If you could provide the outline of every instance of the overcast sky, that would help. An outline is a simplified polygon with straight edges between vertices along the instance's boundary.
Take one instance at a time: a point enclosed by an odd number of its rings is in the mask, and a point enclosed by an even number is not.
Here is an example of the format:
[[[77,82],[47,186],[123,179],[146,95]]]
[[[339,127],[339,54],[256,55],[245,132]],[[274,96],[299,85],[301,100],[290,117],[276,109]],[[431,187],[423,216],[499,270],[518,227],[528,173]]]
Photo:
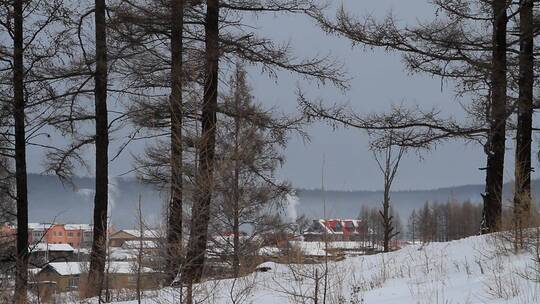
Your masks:
[[[286,72],[280,73],[278,79],[270,79],[262,73],[258,67],[249,68],[249,79],[257,101],[269,107],[275,107],[289,113],[296,111],[296,88],[300,87],[311,97],[319,97],[332,102],[347,102],[363,113],[388,110],[392,104],[401,103],[411,106],[418,105],[425,108],[438,108],[451,115],[459,117],[462,113],[458,101],[454,98],[452,85],[441,86],[440,79],[434,79],[424,75],[411,75],[405,71],[399,55],[379,50],[366,50],[360,47],[354,47],[344,38],[326,36],[314,23],[301,16],[259,16],[248,19],[258,26],[263,34],[279,42],[290,42],[298,58],[330,54],[345,64],[350,80],[350,90],[344,92],[329,86],[321,86]],[[321,184],[321,170],[323,154],[326,160],[325,175],[325,185],[327,189],[362,190],[382,189],[382,179],[368,147],[368,137],[360,130],[344,129],[333,130],[320,122],[307,128],[311,140],[307,143],[297,137],[292,137],[285,152],[286,162],[279,172],[281,178],[290,180],[295,187],[318,188]],[[425,189],[484,182],[484,173],[477,168],[485,166],[485,158],[480,146],[457,141],[440,145],[435,150],[423,154],[421,159],[416,155],[408,155],[403,161],[393,189]],[[381,17],[391,10],[404,23],[414,24],[416,20],[431,19],[434,13],[433,7],[424,0],[342,0],[343,5],[356,15],[363,16],[368,14]],[[133,163],[128,153],[111,164],[111,172],[113,176],[129,170]],[[40,151],[31,148],[28,152],[30,171],[41,172]],[[513,141],[508,139],[507,165],[505,171],[506,180],[512,179]],[[130,153],[139,153],[145,147],[142,142],[129,147]],[[535,159],[534,166],[538,163]]]
[[[261,102],[276,104],[291,110],[296,106],[294,91],[298,83],[311,96],[335,101],[348,102],[361,112],[389,110],[391,104],[402,103],[412,106],[417,105],[426,108],[435,107],[457,117],[464,115],[458,103],[468,101],[455,99],[451,85],[441,86],[440,79],[422,75],[410,75],[404,68],[399,55],[379,49],[367,50],[361,47],[354,47],[344,38],[328,37],[306,19],[295,16],[258,20],[265,32],[280,41],[290,41],[300,55],[331,54],[346,64],[347,70],[351,79],[349,92],[340,92],[329,87],[318,88],[305,82],[298,82],[295,77],[284,73],[276,82],[263,81],[263,77],[252,74],[251,81]],[[292,138],[286,152],[287,162],[279,173],[299,187],[320,187],[323,153],[326,159],[325,182],[327,189],[382,189],[382,179],[372,155],[367,148],[368,137],[359,130],[334,130],[321,123],[309,128],[311,143],[305,144],[298,138]],[[485,158],[481,146],[459,141],[440,145],[435,150],[423,154],[421,159],[416,155],[408,155],[403,162],[395,183],[395,189],[423,189],[484,182],[484,172],[477,169],[485,166]],[[428,20],[434,17],[434,8],[425,0],[346,0],[340,1],[349,11],[358,16],[372,15],[383,18],[390,11],[404,23],[414,24],[418,20]],[[513,178],[513,141],[509,136],[505,177],[507,181]],[[538,163],[535,159],[534,166]]]

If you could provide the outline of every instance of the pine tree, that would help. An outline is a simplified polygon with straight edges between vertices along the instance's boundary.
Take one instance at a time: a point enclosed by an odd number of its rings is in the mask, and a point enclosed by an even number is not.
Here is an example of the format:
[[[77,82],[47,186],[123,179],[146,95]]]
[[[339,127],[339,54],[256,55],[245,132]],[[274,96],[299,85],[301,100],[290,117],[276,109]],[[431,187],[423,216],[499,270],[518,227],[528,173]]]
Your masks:
[[[217,245],[224,245],[221,249],[228,253],[232,250],[232,263],[234,276],[239,277],[241,269],[241,258],[245,261],[257,253],[259,246],[257,239],[268,233],[272,233],[277,224],[274,217],[281,207],[291,189],[288,183],[279,181],[274,176],[275,170],[283,161],[283,156],[277,151],[286,144],[286,133],[275,128],[279,124],[278,119],[273,117],[272,113],[264,110],[255,103],[246,79],[246,72],[242,64],[238,64],[229,82],[230,92],[222,97],[220,106],[227,115],[220,115],[216,147],[219,158],[216,164],[216,199],[213,205],[214,223],[212,227],[220,238],[226,239],[222,232],[232,231],[232,246],[227,242],[223,244],[218,240]],[[246,228],[245,237],[241,239],[241,227]]]

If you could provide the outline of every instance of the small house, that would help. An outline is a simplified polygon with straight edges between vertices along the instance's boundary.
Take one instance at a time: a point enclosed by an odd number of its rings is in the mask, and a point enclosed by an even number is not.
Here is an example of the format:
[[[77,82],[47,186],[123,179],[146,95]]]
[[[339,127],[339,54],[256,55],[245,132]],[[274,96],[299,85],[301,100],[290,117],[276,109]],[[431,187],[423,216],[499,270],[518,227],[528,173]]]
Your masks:
[[[73,290],[79,290],[81,282],[84,282],[85,275],[88,271],[88,263],[74,262],[54,262],[46,265],[38,271],[35,277],[35,283],[46,282],[55,282],[52,285],[55,289],[54,293],[66,292]],[[128,262],[109,262],[105,268],[107,285],[103,288],[116,289],[135,289],[138,277],[136,264]],[[141,270],[141,289],[154,289],[160,287],[161,274],[144,266]]]
[[[366,232],[363,224],[361,220],[353,219],[319,219],[313,221],[312,225],[306,231],[303,235],[305,241],[359,241]]]
[[[133,229],[123,229],[125,230],[120,230],[110,235],[109,240],[109,245],[112,247],[122,247],[126,241],[140,241],[138,240],[147,241],[159,241],[159,232],[156,230],[144,230],[141,235],[141,231]]]
[[[37,243],[37,244],[29,246],[30,261],[35,264],[44,264],[48,262],[69,262],[74,260],[74,248],[68,244],[59,244]]]

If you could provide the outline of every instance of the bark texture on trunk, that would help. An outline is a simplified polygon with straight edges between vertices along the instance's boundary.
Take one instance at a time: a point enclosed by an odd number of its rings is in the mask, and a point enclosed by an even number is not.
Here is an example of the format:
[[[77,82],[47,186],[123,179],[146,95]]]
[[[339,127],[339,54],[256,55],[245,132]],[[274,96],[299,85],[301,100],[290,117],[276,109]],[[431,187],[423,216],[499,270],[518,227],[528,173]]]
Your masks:
[[[533,28],[533,0],[520,0],[520,43],[519,66],[519,90],[517,124],[516,145],[515,174],[515,185],[514,208],[515,223],[519,233],[527,225],[526,221],[529,215],[531,200],[531,152],[532,130],[533,100],[534,68],[534,62],[533,49],[534,45]]]
[[[107,90],[107,54],[106,31],[106,5],[105,0],[95,0],[95,28],[96,50],[96,69],[94,77],[95,83],[94,93],[95,97],[95,126],[96,130],[95,145],[96,152],[95,177],[95,192],[93,222],[93,239],[88,280],[88,291],[86,296],[100,296],[103,283],[106,255],[108,199],[108,146],[109,142],[108,133]]]
[[[23,0],[14,0],[13,9],[14,22],[13,27],[14,31],[13,36],[14,49],[13,68],[13,90],[14,94],[13,107],[13,111],[15,127],[15,154],[16,186],[17,232],[15,298],[15,303],[22,304],[27,302],[27,290],[28,248],[28,208],[27,185],[26,158],[25,110],[24,87],[23,38]]]
[[[192,283],[200,281],[203,271],[207,242],[208,226],[210,218],[210,206],[212,194],[214,167],[216,124],[218,78],[219,46],[219,29],[218,25],[219,9],[219,0],[207,0],[207,12],[205,26],[206,60],[206,69],[204,89],[204,97],[202,109],[202,131],[199,149],[199,166],[196,181],[197,190],[196,197],[193,205],[191,227],[189,243],[184,267],[185,273],[183,277],[184,282]]]
[[[235,128],[234,137],[234,160],[233,193],[233,245],[233,273],[234,277],[239,277],[240,273],[240,226],[239,222],[240,218],[240,191],[239,187],[240,171],[239,161],[240,155],[240,141],[239,141],[241,134],[241,112],[240,97],[238,93],[239,79],[239,72],[237,69],[235,96],[235,113],[236,115],[234,119]]]
[[[483,194],[484,202],[484,210],[483,233],[498,231],[501,221],[503,175],[504,167],[506,120],[507,116],[506,109],[506,91],[507,83],[506,68],[507,58],[506,53],[507,49],[506,36],[508,18],[506,10],[507,6],[507,0],[496,0],[492,2],[493,18],[493,41],[492,60],[491,83],[491,96],[490,129],[489,139],[486,149],[487,157],[486,180],[485,193]]]
[[[171,166],[170,203],[169,207],[168,230],[167,236],[169,280],[172,282],[180,269],[182,257],[182,248],[183,204],[182,200],[183,186],[183,172],[182,122],[183,110],[182,89],[182,61],[183,45],[182,41],[183,31],[184,5],[184,0],[173,0],[172,5],[171,22],[172,26],[171,37],[171,55],[172,59],[170,109],[171,117],[171,153],[170,160]]]
[[[390,249],[389,245],[393,228],[392,225],[392,218],[391,218],[389,213],[390,205],[390,193],[389,184],[388,186],[385,184],[383,204],[383,211],[381,215],[382,215],[383,221],[383,230],[384,228],[383,235],[383,248],[384,252],[388,252],[391,250]]]

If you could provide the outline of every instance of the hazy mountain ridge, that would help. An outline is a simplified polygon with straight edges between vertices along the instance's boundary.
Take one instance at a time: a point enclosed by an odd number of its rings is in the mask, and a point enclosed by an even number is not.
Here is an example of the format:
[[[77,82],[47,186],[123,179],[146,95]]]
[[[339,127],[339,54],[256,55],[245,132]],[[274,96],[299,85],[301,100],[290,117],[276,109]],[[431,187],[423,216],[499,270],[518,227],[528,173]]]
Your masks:
[[[78,177],[73,180],[74,187],[62,183],[56,176],[29,174],[29,220],[35,222],[57,221],[73,223],[77,222],[90,223],[92,218],[93,206],[93,178],[87,177]],[[111,217],[112,223],[119,227],[133,227],[136,221],[135,216],[140,193],[145,218],[152,223],[158,222],[163,218],[162,208],[164,200],[157,189],[152,186],[140,183],[137,179],[130,177],[125,178],[111,178]],[[320,190],[297,189],[298,202],[294,206],[298,215],[304,214],[310,218],[323,217],[323,197],[326,201],[327,217],[355,218],[359,213],[362,205],[373,207],[379,206],[382,196],[382,191],[342,191],[328,190],[324,193]],[[451,198],[460,201],[470,200],[475,203],[480,203],[484,185],[465,185],[429,190],[409,190],[392,192],[391,196],[393,204],[404,220],[414,208],[420,208],[427,201],[445,202]],[[511,185],[506,184],[504,194],[506,203],[510,205],[511,191]],[[533,180],[533,196],[538,197],[540,186],[540,180]]]
[[[297,206],[297,213],[306,215],[309,217],[324,217],[323,197],[326,197],[326,203],[327,217],[356,217],[359,213],[362,205],[372,207],[376,207],[380,206],[383,194],[382,191],[342,191],[326,190],[324,193],[320,190],[297,189],[297,194],[301,203]],[[484,193],[484,185],[464,185],[460,186],[448,187],[427,190],[402,190],[391,192],[391,198],[393,206],[399,213],[404,221],[413,210],[422,207],[426,201],[443,203],[449,200],[453,200],[461,202],[468,200],[474,203],[478,204],[482,202],[481,193]],[[512,205],[512,183],[505,183],[503,193],[503,205]],[[540,180],[533,180],[532,185],[533,197],[539,197],[540,193]]]
[[[29,174],[29,221],[34,222],[42,222],[55,221],[69,223],[91,223],[93,212],[94,188],[94,179],[89,177],[77,177],[73,179],[73,185],[63,184],[56,176],[33,174]],[[160,218],[163,200],[158,191],[154,187],[140,183],[134,178],[110,178],[110,208],[111,222],[120,227],[133,227],[136,222],[137,207],[140,194],[142,205],[143,213],[148,220],[152,222]]]

